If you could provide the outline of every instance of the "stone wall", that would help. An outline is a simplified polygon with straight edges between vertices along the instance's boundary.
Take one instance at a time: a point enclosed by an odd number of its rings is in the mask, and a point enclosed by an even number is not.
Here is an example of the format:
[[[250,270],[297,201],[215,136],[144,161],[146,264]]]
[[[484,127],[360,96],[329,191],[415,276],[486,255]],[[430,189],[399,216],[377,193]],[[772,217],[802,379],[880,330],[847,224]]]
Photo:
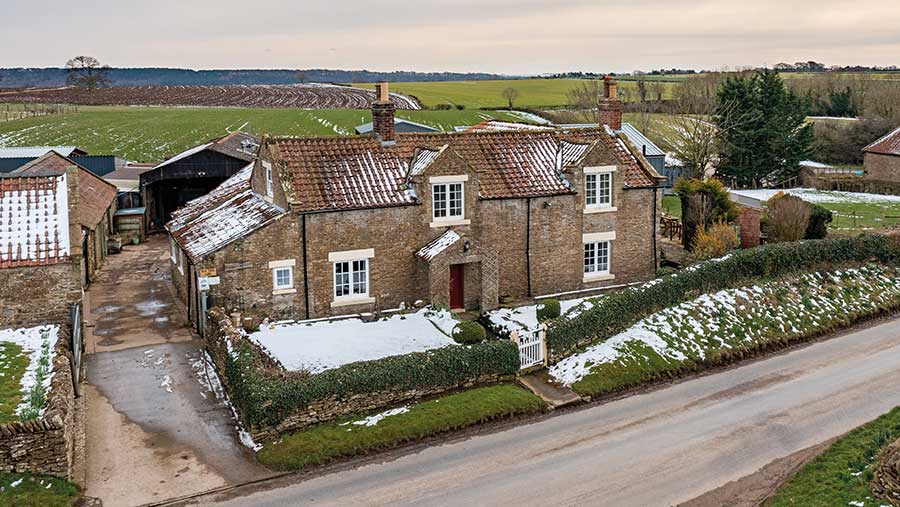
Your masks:
[[[738,205],[738,214],[736,222],[740,232],[741,245],[744,249],[758,247],[761,242],[761,210],[759,209]]]
[[[894,157],[882,155],[866,154],[866,171],[862,174],[848,173],[828,173],[807,167],[802,168],[800,173],[801,185],[822,190],[831,190],[890,195],[900,195],[900,167],[895,168],[891,165],[900,165],[900,157]],[[876,168],[875,172],[869,172],[870,167]]]
[[[75,426],[75,396],[71,371],[70,332],[68,326],[63,325],[60,329],[53,366],[53,376],[48,397],[48,405],[42,418],[29,421],[0,424],[0,471],[28,472],[52,475],[69,480],[72,474],[75,438],[77,430]]]
[[[297,410],[277,424],[266,427],[251,427],[245,423],[244,427],[258,441],[274,439],[283,434],[303,429],[309,426],[338,419],[348,415],[368,412],[419,400],[455,390],[481,385],[495,384],[502,381],[511,381],[512,377],[494,374],[471,378],[461,383],[430,388],[404,391],[386,391],[353,395],[341,398],[333,397],[316,400],[305,407]],[[242,333],[235,327],[231,317],[220,308],[213,308],[208,312],[207,327],[204,339],[211,358],[222,382],[231,398],[235,386],[231,385],[225,374],[230,345],[246,340]],[[291,372],[285,373],[276,360],[268,356],[251,342],[247,341],[261,354],[260,374],[268,376],[273,383]],[[235,407],[240,414],[240,406]]]
[[[64,321],[69,315],[71,304],[80,302],[83,296],[80,266],[74,262],[40,266],[34,266],[0,269],[0,328],[21,327]]]
[[[900,183],[900,156],[896,156],[871,153],[864,154],[864,165],[867,177],[873,180],[897,183]]]
[[[873,492],[880,498],[888,502],[894,506],[900,507],[900,439],[883,450],[880,455],[878,461],[879,461],[872,484]]]

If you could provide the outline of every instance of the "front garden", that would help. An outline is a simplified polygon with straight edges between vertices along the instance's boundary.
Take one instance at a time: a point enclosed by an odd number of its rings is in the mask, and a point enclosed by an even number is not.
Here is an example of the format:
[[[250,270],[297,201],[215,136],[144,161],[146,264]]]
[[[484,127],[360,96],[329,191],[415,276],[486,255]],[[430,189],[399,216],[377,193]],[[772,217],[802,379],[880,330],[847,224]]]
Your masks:
[[[47,397],[52,377],[52,363],[59,330],[58,326],[41,326],[29,328],[0,330],[0,423],[40,418],[47,404]]]

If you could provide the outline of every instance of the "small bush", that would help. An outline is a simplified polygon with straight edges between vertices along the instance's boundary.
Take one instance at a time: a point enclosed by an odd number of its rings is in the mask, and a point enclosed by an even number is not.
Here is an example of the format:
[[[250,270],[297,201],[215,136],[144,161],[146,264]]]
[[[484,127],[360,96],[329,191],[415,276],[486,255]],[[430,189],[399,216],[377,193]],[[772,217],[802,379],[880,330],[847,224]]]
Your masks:
[[[833,221],[833,215],[831,211],[823,206],[814,204],[811,210],[809,221],[805,234],[805,239],[824,239],[827,235],[827,225]]]
[[[698,233],[705,230],[718,221],[733,222],[737,215],[737,210],[735,205],[730,199],[727,189],[720,181],[713,179],[704,180],[696,179],[679,179],[675,186],[675,192],[681,198],[683,231],[682,236],[683,247],[690,251],[694,244],[694,239]]]
[[[537,318],[540,323],[560,317],[561,312],[560,303],[557,299],[545,299],[538,302],[536,309]]]
[[[697,260],[704,260],[717,257],[722,257],[738,247],[740,243],[738,236],[734,228],[723,221],[719,221],[711,226],[708,230],[700,232],[695,236],[692,253],[692,257]]]
[[[454,328],[452,334],[452,339],[458,343],[466,345],[480,343],[486,339],[486,331],[484,327],[477,322],[471,321],[460,321]]]
[[[804,239],[810,221],[811,213],[810,204],[795,196],[784,195],[769,200],[768,213],[770,226],[769,237],[776,242],[789,242]]]

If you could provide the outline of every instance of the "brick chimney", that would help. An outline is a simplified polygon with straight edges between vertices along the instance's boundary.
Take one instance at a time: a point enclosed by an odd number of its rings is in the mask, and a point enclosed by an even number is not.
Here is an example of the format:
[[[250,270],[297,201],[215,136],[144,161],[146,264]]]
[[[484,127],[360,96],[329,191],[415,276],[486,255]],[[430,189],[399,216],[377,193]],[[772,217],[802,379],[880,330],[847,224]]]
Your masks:
[[[380,82],[376,84],[376,100],[372,105],[372,111],[373,131],[377,138],[383,143],[392,143],[396,140],[394,119],[395,117],[395,107],[389,97],[388,82]]]
[[[607,125],[612,129],[616,131],[621,130],[622,126],[623,108],[623,103],[618,99],[617,90],[617,82],[610,76],[604,77],[604,96],[599,102],[599,123],[601,127]]]

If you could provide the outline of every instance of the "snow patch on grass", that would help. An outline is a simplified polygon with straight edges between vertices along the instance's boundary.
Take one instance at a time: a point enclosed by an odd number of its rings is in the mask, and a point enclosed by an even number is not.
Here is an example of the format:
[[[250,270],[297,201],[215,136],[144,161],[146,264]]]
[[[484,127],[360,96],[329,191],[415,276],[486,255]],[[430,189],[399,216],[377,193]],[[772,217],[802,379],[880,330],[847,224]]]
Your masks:
[[[59,326],[51,325],[45,325],[36,327],[0,330],[0,341],[14,343],[21,347],[23,353],[28,355],[29,363],[20,381],[22,396],[23,398],[16,411],[17,415],[24,420],[39,418],[43,415],[53,376],[52,364],[55,354],[55,349],[58,338]]]

